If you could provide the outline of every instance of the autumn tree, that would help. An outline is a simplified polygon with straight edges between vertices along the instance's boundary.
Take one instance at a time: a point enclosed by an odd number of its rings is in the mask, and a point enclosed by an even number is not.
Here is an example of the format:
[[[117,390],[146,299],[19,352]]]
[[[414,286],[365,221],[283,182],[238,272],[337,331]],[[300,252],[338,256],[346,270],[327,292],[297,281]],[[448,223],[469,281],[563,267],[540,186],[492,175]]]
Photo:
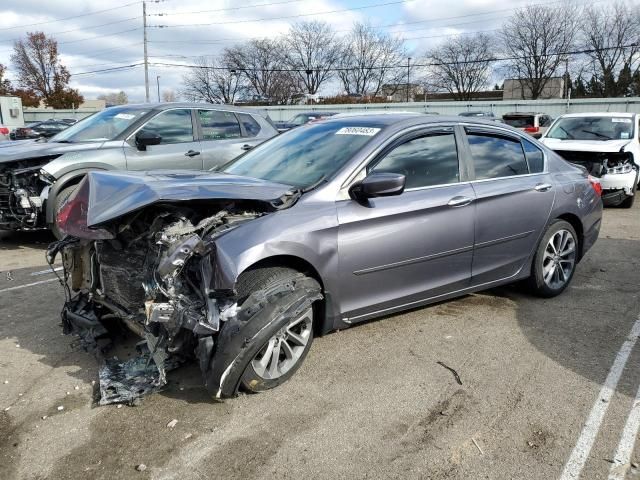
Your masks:
[[[129,102],[127,94],[121,90],[122,91],[107,94],[103,94],[97,97],[98,100],[104,100],[108,106],[119,105],[123,105]]]
[[[68,86],[71,75],[66,68],[60,62],[57,43],[55,39],[47,37],[43,32],[27,33],[26,39],[15,41],[14,46],[14,52],[11,56],[11,61],[17,74],[19,87],[27,91],[31,90],[41,97],[48,106],[55,108],[69,108],[76,107],[84,100],[78,91]]]
[[[162,91],[162,101],[165,102],[175,102],[176,100],[176,95],[174,91],[170,89],[167,89]]]

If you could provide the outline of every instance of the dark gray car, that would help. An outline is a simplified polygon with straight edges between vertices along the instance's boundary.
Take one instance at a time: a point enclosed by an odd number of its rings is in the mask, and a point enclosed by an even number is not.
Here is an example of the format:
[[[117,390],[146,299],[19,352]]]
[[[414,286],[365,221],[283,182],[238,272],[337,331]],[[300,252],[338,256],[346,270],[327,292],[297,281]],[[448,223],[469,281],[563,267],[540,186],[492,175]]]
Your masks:
[[[76,123],[47,141],[6,142],[0,145],[0,230],[28,230],[49,227],[59,236],[54,214],[87,172],[101,170],[144,170],[166,168],[205,170],[227,162],[278,133],[271,123],[254,111],[223,105],[188,103],[160,103],[116,106],[106,109]]]
[[[597,180],[516,129],[483,120],[392,114],[335,118],[297,128],[267,142],[213,173],[167,172],[91,172],[59,213],[60,224],[69,236],[50,247],[50,258],[63,251],[68,298],[62,314],[65,332],[79,334],[88,350],[102,352],[115,322],[125,324],[147,340],[156,385],[162,384],[174,358],[197,360],[207,388],[215,398],[234,396],[239,387],[255,392],[275,387],[291,377],[306,356],[314,336],[357,324],[365,320],[526,278],[533,292],[548,297],[560,294],[571,281],[577,264],[598,238],[602,207]],[[129,388],[119,375],[136,365],[105,365],[100,375],[104,402],[124,401],[147,389]]]

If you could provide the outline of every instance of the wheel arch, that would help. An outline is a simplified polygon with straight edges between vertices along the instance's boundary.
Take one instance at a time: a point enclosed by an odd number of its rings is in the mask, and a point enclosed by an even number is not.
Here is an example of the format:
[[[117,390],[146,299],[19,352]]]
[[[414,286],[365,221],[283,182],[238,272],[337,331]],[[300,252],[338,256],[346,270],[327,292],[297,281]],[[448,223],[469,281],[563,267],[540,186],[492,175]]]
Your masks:
[[[308,275],[319,283],[323,294],[323,300],[316,302],[317,313],[318,317],[321,321],[316,323],[314,327],[314,334],[319,335],[324,334],[333,329],[333,322],[330,315],[327,314],[331,311],[331,302],[330,295],[325,289],[325,283],[317,268],[309,261],[299,256],[287,254],[280,254],[263,258],[248,266],[237,275],[236,284],[242,274],[256,269],[270,267],[279,267],[290,268],[304,274]]]
[[[578,237],[578,261],[582,258],[583,254],[584,236],[584,227],[581,220],[578,216],[572,213],[564,213],[557,216],[556,219],[564,220],[570,224],[574,229]]]
[[[81,168],[67,173],[55,181],[48,192],[46,204],[46,223],[50,225],[53,223],[55,214],[54,209],[55,202],[53,201],[61,191],[70,186],[78,184],[86,175],[88,173],[92,171],[102,171],[109,170],[106,168],[99,168],[93,167],[91,168]]]

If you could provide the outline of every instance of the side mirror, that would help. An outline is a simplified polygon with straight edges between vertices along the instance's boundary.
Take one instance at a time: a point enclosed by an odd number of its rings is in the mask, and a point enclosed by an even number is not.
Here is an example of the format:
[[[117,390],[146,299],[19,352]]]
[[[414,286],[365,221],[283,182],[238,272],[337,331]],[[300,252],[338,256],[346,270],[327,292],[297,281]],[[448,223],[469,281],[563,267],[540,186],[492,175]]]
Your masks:
[[[350,193],[352,197],[358,200],[379,197],[399,195],[403,193],[405,187],[406,179],[405,175],[396,173],[386,172],[379,172],[371,174],[361,181],[353,185],[350,189]]]
[[[161,143],[162,139],[157,133],[149,131],[142,130],[136,134],[135,139],[135,143],[138,150],[142,151],[146,151],[147,146],[157,145]]]

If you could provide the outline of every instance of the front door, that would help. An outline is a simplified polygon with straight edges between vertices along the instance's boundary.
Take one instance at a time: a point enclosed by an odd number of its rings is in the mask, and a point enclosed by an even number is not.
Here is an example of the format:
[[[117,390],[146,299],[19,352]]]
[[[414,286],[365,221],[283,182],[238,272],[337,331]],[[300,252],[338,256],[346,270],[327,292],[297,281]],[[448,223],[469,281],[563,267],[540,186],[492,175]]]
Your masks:
[[[405,192],[398,196],[375,198],[362,202],[354,200],[342,200],[337,203],[338,223],[339,280],[342,316],[352,322],[363,320],[376,313],[381,313],[467,287],[470,283],[474,228],[474,193],[470,183],[461,181],[456,140],[453,128],[418,133],[397,142],[367,166],[366,174],[383,171],[405,174],[406,178]]]
[[[148,131],[158,134],[162,139],[160,145],[147,146],[145,150],[139,150],[135,145],[135,136],[129,139],[125,146],[125,152],[128,170],[181,169],[201,170],[203,165],[200,143],[196,138],[191,109],[171,109],[160,113],[151,119],[142,127],[141,131]]]
[[[480,129],[466,129],[466,136],[471,154],[475,178],[472,183],[476,198],[476,212],[475,243],[473,265],[473,286],[515,276],[526,264],[537,244],[549,217],[555,193],[551,177],[545,170],[543,153],[533,143],[510,134],[498,134]]]

